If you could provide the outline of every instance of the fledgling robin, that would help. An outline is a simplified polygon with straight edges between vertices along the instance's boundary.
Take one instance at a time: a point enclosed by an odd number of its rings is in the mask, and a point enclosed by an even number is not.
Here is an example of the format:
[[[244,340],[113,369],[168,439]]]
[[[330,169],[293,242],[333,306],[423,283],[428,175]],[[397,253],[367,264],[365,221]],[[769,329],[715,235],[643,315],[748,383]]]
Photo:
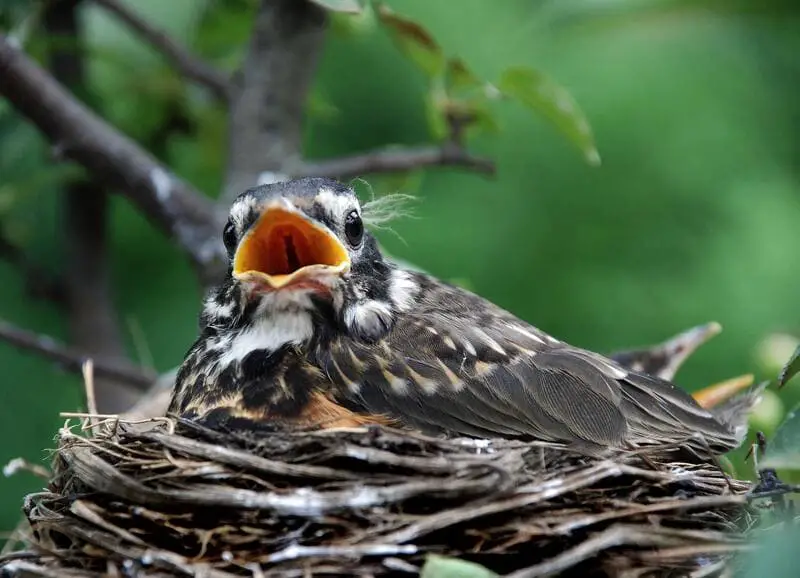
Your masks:
[[[610,358],[561,342],[475,294],[427,275],[402,269],[384,258],[364,223],[375,219],[372,202],[362,208],[353,190],[331,179],[309,178],[251,188],[233,202],[222,236],[231,261],[226,280],[205,299],[200,318],[200,333],[179,370],[169,412],[213,426],[244,420],[267,424],[319,428],[383,424],[416,429],[427,433],[483,437],[508,437],[563,442],[588,452],[659,442],[700,439],[699,448],[721,453],[739,445],[745,433],[737,420],[724,421],[699,406],[687,393],[662,379],[625,367]]]
[[[672,380],[679,369],[690,355],[703,344],[722,330],[720,324],[716,322],[711,322],[693,327],[674,336],[661,343],[647,347],[617,351],[609,354],[609,357],[626,368],[652,375],[668,381]]]

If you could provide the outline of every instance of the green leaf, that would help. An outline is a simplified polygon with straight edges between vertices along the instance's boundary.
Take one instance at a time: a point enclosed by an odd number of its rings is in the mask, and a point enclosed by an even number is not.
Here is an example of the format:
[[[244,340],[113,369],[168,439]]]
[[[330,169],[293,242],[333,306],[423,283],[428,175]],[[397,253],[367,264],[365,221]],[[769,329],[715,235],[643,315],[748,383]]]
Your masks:
[[[329,25],[334,34],[341,38],[351,38],[360,36],[364,36],[373,32],[376,26],[376,15],[368,4],[366,9],[362,9],[359,13],[355,14],[349,13],[332,13]]]
[[[441,76],[444,72],[445,66],[445,58],[440,47],[428,31],[417,22],[399,16],[384,4],[379,4],[377,8],[380,21],[389,31],[393,39],[402,52],[429,77]]]
[[[445,557],[436,555],[429,555],[420,573],[420,578],[494,578],[499,575],[478,564],[454,558]]]
[[[450,90],[464,90],[479,87],[486,84],[472,72],[460,58],[451,58],[447,60],[446,69],[447,85]]]
[[[800,347],[799,345],[781,372],[778,379],[778,386],[781,387],[783,386],[796,375],[800,372]]]
[[[760,467],[774,468],[779,470],[800,471],[800,403],[797,403],[787,414],[782,424],[777,428],[768,448],[766,458],[760,463]]]
[[[310,0],[314,3],[329,11],[334,12],[353,14],[358,14],[364,9],[357,0]]]
[[[552,123],[582,151],[588,163],[592,165],[599,165],[601,161],[588,121],[568,91],[538,71],[524,67],[510,67],[503,72],[496,87],[502,94],[515,99],[527,107],[540,113]]]
[[[736,574],[745,578],[758,578],[762,577],[777,578],[794,578],[797,574],[797,568],[800,563],[800,550],[796,547],[800,539],[800,528],[795,524],[780,524],[772,528],[758,532],[756,547],[742,557],[742,566]]]

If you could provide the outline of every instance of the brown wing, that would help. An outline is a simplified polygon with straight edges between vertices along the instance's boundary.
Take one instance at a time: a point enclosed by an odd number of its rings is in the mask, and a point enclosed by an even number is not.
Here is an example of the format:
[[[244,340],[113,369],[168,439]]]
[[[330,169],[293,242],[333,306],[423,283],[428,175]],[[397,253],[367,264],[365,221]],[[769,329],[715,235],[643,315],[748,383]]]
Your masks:
[[[336,386],[334,395],[338,402],[359,411],[384,414],[421,430],[487,437],[529,437],[552,441],[571,442],[586,446],[618,446],[627,440],[634,443],[658,439],[683,439],[699,431],[710,446],[725,450],[737,445],[732,433],[696,404],[689,395],[667,382],[627,370],[605,357],[561,343],[484,300],[463,290],[440,285],[422,296],[412,311],[403,313],[388,336],[374,345],[339,336],[319,354],[321,365]]]

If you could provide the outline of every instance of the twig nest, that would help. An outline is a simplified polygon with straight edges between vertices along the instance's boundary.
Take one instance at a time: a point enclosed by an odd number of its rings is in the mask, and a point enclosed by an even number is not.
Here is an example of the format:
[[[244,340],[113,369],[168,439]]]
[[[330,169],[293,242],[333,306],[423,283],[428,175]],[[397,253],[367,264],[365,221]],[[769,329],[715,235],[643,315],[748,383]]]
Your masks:
[[[65,428],[59,435],[52,479],[47,491],[28,496],[23,507],[32,529],[28,550],[6,559],[4,567],[52,576],[204,576],[415,575],[431,553],[474,561],[500,574],[531,577],[565,573],[576,576],[681,574],[702,568],[704,576],[722,570],[736,551],[745,547],[744,533],[754,521],[746,504],[749,483],[729,479],[713,464],[694,465],[670,461],[671,446],[590,458],[552,444],[499,440],[439,439],[387,429],[298,432],[221,433],[167,419],[146,430],[125,421],[106,424],[91,438]]]

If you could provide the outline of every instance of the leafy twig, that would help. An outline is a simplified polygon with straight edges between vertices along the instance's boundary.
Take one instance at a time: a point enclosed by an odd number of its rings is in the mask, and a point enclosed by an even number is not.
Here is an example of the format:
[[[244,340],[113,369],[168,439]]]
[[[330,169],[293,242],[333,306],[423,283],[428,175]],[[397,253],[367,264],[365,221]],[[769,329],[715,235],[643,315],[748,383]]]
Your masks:
[[[227,76],[177,43],[167,34],[143,19],[121,2],[117,0],[92,0],[97,4],[111,13],[157,50],[185,77],[209,88],[218,99],[225,102],[229,101],[233,93],[232,84]]]

